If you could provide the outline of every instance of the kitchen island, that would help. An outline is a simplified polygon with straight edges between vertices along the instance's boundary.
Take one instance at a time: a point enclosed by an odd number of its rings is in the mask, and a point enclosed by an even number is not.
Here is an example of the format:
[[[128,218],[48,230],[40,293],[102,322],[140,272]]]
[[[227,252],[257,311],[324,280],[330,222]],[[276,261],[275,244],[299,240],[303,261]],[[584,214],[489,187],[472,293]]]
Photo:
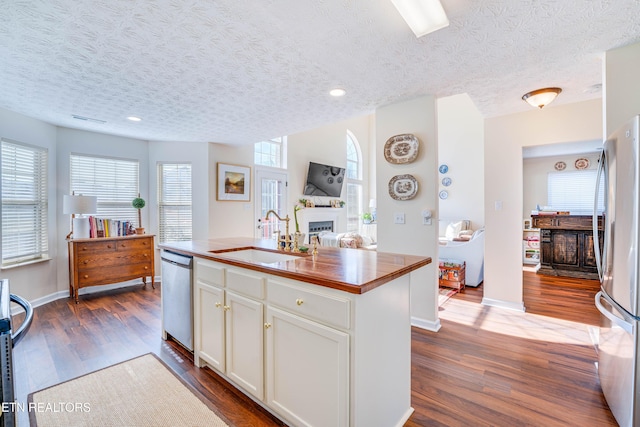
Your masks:
[[[258,240],[245,237],[160,244],[160,248],[194,257],[194,361],[196,365],[210,367],[247,395],[290,425],[325,426],[402,426],[411,414],[411,371],[410,272],[429,264],[431,258],[360,250],[321,247],[317,256],[278,251],[274,240]]]

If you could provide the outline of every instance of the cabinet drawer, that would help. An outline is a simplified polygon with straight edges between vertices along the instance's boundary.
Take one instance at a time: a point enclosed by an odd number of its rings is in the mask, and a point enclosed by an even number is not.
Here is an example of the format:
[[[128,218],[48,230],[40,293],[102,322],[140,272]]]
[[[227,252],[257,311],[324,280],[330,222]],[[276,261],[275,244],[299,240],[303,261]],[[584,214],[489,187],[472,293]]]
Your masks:
[[[109,267],[105,268],[92,268],[78,269],[78,283],[80,287],[96,284],[115,283],[121,281],[131,280],[132,278],[150,275],[151,271],[151,266],[148,264],[132,264],[128,265],[123,265],[116,268]],[[110,280],[105,281],[105,277]]]
[[[275,281],[268,281],[268,301],[292,312],[321,322],[327,324],[346,329],[350,328],[350,300],[326,294],[320,293]]]
[[[227,272],[227,280],[226,285],[228,289],[231,289],[248,296],[259,299],[265,299],[265,279],[261,276],[248,274],[234,269],[229,269]]]
[[[114,252],[116,249],[116,242],[111,240],[112,241],[100,241],[90,242],[74,243],[75,249],[77,256],[82,256],[82,254],[91,253],[99,253]]]
[[[151,249],[153,246],[153,240],[150,238],[137,238],[133,239],[120,240],[116,241],[118,251],[126,251],[128,250],[133,251],[137,251],[147,249]]]
[[[197,258],[194,258],[195,264],[195,276],[196,280],[209,284],[214,285],[224,286],[225,282],[225,268],[221,267],[220,265],[210,261]]]
[[[122,255],[118,253],[115,253],[109,256],[104,256],[104,254],[95,253],[79,255],[76,262],[78,270],[89,268],[104,267],[113,266],[117,268],[124,264],[150,264],[151,260],[151,251],[141,252]]]

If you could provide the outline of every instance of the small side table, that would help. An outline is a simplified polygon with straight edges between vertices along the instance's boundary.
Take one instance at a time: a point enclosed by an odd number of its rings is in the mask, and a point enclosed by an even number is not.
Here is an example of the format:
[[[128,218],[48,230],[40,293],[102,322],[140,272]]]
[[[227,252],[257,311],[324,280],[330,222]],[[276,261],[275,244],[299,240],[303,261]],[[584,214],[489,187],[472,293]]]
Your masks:
[[[440,259],[439,264],[439,286],[453,288],[463,291],[465,287],[465,272],[466,264],[464,261]]]

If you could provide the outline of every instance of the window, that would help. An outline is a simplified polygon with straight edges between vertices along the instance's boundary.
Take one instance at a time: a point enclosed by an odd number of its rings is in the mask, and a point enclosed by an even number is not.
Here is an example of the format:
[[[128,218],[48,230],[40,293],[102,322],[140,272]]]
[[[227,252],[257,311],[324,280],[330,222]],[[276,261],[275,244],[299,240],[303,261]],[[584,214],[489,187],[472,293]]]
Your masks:
[[[286,137],[281,137],[256,143],[254,147],[254,161],[255,165],[279,168],[286,168]]]
[[[26,145],[3,138],[1,142],[2,206],[2,267],[48,258],[48,199],[47,194],[48,154],[46,149]]]
[[[593,211],[594,201],[595,186],[597,174],[597,170],[581,170],[583,171],[561,172],[551,172],[548,176],[548,205],[555,210],[589,213]],[[604,185],[601,185],[598,197],[598,209],[601,213],[604,209]]]
[[[191,164],[183,163],[169,164],[171,163],[162,163],[158,165],[158,182],[159,226],[159,242],[191,240],[192,236],[192,169]]]
[[[137,225],[137,210],[132,206],[132,202],[139,194],[139,166],[137,160],[102,157],[74,154],[70,155],[70,171],[71,191],[76,194],[91,196],[97,196],[97,208],[96,217],[130,221]]]
[[[349,131],[347,131],[346,140],[347,163],[346,172],[346,189],[347,225],[347,231],[358,231],[360,223],[360,216],[362,212],[362,194],[363,190],[362,177],[362,168],[361,153],[359,145],[354,135]]]

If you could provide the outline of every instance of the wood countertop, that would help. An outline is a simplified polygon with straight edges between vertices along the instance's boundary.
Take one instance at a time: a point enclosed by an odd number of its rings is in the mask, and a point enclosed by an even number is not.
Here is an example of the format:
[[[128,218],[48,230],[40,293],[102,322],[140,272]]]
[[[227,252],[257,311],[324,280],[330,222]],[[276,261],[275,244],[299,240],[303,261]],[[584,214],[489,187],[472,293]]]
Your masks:
[[[160,248],[183,254],[189,255],[248,269],[357,294],[362,294],[403,275],[407,274],[432,262],[432,258],[419,256],[354,249],[347,249],[319,246],[315,262],[311,254],[285,252],[277,249],[276,241],[247,238],[223,238],[207,240],[159,243]],[[297,259],[268,263],[251,262],[225,257],[224,253],[252,248],[263,249],[285,254],[296,255]]]

